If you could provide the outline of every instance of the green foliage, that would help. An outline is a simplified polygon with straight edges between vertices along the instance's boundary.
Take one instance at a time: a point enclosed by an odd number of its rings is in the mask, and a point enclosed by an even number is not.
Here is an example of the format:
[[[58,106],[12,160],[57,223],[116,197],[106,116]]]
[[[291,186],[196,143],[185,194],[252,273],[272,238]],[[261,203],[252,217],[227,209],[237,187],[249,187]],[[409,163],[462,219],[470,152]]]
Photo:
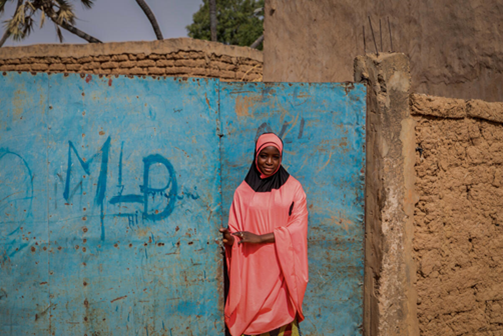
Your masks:
[[[218,41],[226,44],[242,46],[249,46],[258,38],[263,34],[263,11],[255,11],[264,7],[264,0],[217,0],[217,37]],[[205,40],[211,40],[210,27],[209,0],[204,0],[198,11],[193,16],[193,23],[187,27],[189,37]],[[258,49],[262,50],[262,42]]]

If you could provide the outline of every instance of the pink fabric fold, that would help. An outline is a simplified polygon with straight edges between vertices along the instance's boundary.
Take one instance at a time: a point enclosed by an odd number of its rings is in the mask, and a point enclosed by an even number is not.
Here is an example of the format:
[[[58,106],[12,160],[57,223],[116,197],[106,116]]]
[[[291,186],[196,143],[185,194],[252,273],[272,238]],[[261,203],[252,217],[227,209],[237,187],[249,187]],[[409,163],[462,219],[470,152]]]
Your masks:
[[[256,335],[273,330],[291,322],[297,317],[299,322],[303,320],[302,304],[308,279],[307,240],[308,215],[305,194],[300,183],[292,175],[280,189],[274,189],[269,192],[255,192],[245,181],[236,189],[229,215],[229,228],[230,232],[247,231],[260,235],[274,232],[276,243],[264,244],[239,244],[237,236],[232,247],[226,247],[226,256],[230,285],[225,310],[225,321],[232,335],[239,336],[243,334]],[[293,207],[290,215],[292,203]]]

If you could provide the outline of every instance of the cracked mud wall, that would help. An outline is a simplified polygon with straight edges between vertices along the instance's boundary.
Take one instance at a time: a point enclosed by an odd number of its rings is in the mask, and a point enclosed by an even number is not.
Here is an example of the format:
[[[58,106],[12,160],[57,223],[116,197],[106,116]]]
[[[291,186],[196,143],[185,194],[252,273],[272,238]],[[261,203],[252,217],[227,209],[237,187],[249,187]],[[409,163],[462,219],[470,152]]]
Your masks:
[[[478,100],[469,101],[413,94],[411,98],[411,112],[416,122],[416,190],[421,198],[415,207],[413,248],[417,266],[417,312],[421,335],[429,336],[472,335],[503,335],[503,144],[503,103],[489,103]]]
[[[86,73],[102,75],[173,76],[185,76],[219,78],[223,80],[234,81],[262,81],[262,52],[252,48],[244,47],[230,46],[218,43],[187,38],[177,38],[159,41],[143,42],[129,42],[75,45],[70,44],[38,45],[19,47],[6,47],[0,48],[0,72],[10,71],[29,72],[76,73]]]

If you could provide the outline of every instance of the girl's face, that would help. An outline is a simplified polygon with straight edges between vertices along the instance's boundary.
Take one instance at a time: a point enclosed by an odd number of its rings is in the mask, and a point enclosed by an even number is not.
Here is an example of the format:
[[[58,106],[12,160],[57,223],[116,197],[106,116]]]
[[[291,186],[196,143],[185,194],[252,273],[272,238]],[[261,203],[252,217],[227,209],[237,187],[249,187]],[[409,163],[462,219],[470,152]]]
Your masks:
[[[269,146],[262,149],[257,158],[257,164],[259,168],[263,175],[267,176],[271,176],[277,169],[280,164],[281,160],[281,156],[279,150],[273,146]]]

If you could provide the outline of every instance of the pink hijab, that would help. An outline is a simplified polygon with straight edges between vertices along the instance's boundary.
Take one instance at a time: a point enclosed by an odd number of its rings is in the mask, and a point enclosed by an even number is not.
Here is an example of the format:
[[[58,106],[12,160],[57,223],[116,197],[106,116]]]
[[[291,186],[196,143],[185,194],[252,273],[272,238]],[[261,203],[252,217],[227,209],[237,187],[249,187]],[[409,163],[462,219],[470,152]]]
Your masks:
[[[273,133],[265,133],[260,136],[257,141],[255,148],[255,162],[256,166],[260,173],[260,178],[263,179],[267,177],[267,176],[263,174],[260,170],[258,166],[257,160],[260,153],[264,148],[271,146],[277,148],[282,157],[283,151],[283,145],[282,141],[278,136]],[[273,175],[279,170],[280,166],[279,165]]]

